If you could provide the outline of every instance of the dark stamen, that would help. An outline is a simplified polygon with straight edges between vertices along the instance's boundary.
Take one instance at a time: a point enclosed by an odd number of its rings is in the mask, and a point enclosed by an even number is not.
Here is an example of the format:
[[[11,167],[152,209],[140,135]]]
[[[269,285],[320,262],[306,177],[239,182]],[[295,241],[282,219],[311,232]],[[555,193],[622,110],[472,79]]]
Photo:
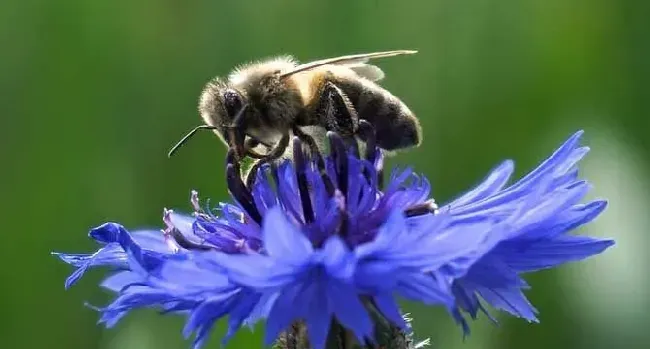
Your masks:
[[[257,174],[261,166],[265,163],[267,163],[265,161],[257,160],[251,167],[246,177],[246,187],[250,190],[252,190],[255,181],[257,177]]]
[[[359,145],[356,139],[357,138],[351,137],[349,144],[350,142],[349,148],[351,152],[355,158],[359,159],[360,157]]]
[[[333,132],[327,131],[327,136],[330,142],[330,151],[333,158],[335,162],[335,166],[337,174],[337,180],[338,188],[343,194],[345,196],[347,195],[348,181],[348,160],[347,155],[343,141],[339,135]]]
[[[205,251],[214,249],[212,247],[196,243],[191,241],[184,236],[179,230],[174,228],[169,232],[171,236],[179,246],[185,249],[190,250],[201,250]]]
[[[305,172],[306,168],[306,163],[302,147],[302,143],[298,137],[293,137],[293,155],[301,201],[305,219],[305,223],[310,223],[314,221],[314,214],[308,188],[308,184],[307,177]]]
[[[379,189],[382,190],[383,190],[384,186],[384,177],[383,164],[383,160],[382,160],[377,164],[376,168],[377,176],[377,184]]]
[[[434,200],[427,200],[426,202],[412,206],[406,209],[404,213],[406,217],[414,217],[423,215],[428,214],[436,214],[438,211],[438,207]]]
[[[377,182],[379,189],[383,189],[383,173],[382,162],[375,166],[376,156],[378,151],[376,143],[376,136],[374,128],[370,123],[365,120],[359,120],[359,131],[360,137],[366,142],[365,146],[364,158],[374,166],[376,167],[377,178]],[[363,173],[366,178],[370,182],[372,182],[371,178],[370,171],[364,168]]]
[[[235,152],[234,149],[230,148],[227,152],[226,157],[226,165],[233,165],[236,171],[239,172],[240,170],[240,164],[237,160],[235,156]]]
[[[344,239],[348,238],[349,222],[349,215],[347,211],[345,210],[340,210],[341,217],[339,229],[339,236]]]
[[[319,150],[316,142],[312,136],[302,131],[299,127],[295,127],[293,131],[295,135],[299,137],[301,141],[306,143],[311,152],[311,156],[316,160],[317,167],[325,186],[326,190],[330,197],[334,195],[335,187],[331,179],[327,173],[325,162]]]
[[[177,252],[179,246],[185,249],[190,250],[210,250],[214,247],[204,245],[191,241],[186,237],[174,226],[172,218],[173,210],[169,210],[165,208],[163,211],[163,221],[167,227],[161,231],[167,243],[171,242],[168,238],[172,238],[176,244],[174,245],[168,245],[168,247]],[[192,200],[198,207],[198,194],[196,191],[192,191]]]
[[[328,174],[325,165],[324,159],[320,153],[315,153],[317,164],[321,178],[324,184],[326,190],[329,196],[332,197],[336,189],[332,180]]]
[[[317,151],[312,153],[313,158],[315,158],[317,167],[322,180],[325,187],[326,192],[328,193],[329,197],[333,196],[336,188],[326,169],[325,162],[321,153]]]
[[[226,170],[226,179],[231,196],[237,200],[244,210],[248,213],[251,218],[259,224],[261,224],[262,218],[254,203],[253,197],[242,181],[240,176],[240,172],[235,169],[239,167],[236,163],[228,163]]]

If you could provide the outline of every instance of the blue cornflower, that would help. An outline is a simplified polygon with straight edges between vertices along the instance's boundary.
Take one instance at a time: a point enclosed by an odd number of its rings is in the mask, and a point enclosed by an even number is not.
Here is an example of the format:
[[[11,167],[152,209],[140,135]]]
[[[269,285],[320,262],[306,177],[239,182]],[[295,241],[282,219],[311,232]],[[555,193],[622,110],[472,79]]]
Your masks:
[[[329,133],[331,155],[324,158],[316,151],[307,157],[298,138],[293,141],[293,162],[262,166],[249,188],[241,180],[239,166],[230,153],[226,171],[229,190],[235,203],[222,203],[215,209],[200,207],[197,193],[192,193],[193,217],[178,215],[165,209],[163,232],[139,231],[131,233],[116,223],[107,223],[91,231],[91,237],[104,245],[96,253],[85,255],[58,254],[61,259],[78,268],[66,282],[68,288],[90,267],[109,266],[118,270],[101,284],[118,295],[107,307],[97,308],[109,327],[134,308],[159,307],[165,312],[187,315],[184,335],[196,333],[194,348],[203,345],[215,321],[228,315],[229,327],[225,341],[241,327],[263,319],[267,322],[265,341],[268,345],[293,323],[304,320],[312,347],[322,349],[333,326],[348,329],[360,343],[375,341],[375,322],[377,314],[403,330],[409,330],[396,304],[396,296],[446,308],[468,332],[461,310],[475,317],[483,308],[478,297],[495,307],[533,321],[533,309],[520,292],[527,287],[520,274],[588,257],[605,249],[612,241],[565,235],[570,230],[593,219],[604,209],[604,202],[578,203],[589,186],[577,180],[575,165],[587,148],[576,148],[579,133],[567,141],[551,158],[515,185],[502,189],[513,170],[511,161],[497,168],[475,189],[439,209],[431,198],[429,181],[409,170],[394,171],[383,190],[382,156],[370,136],[363,160],[355,147],[347,150],[338,135]]]
[[[498,220],[508,220],[510,227],[489,252],[475,262],[465,275],[454,282],[453,291],[456,298],[456,305],[452,310],[453,317],[462,325],[465,334],[469,333],[469,328],[459,309],[467,312],[475,319],[479,310],[485,313],[494,321],[481,304],[479,297],[495,308],[536,323],[536,310],[521,292],[530,286],[521,278],[521,274],[557,266],[563,263],[580,260],[599,253],[615,243],[611,240],[569,235],[565,233],[593,220],[605,209],[607,201],[597,200],[587,203],[579,203],[591,187],[586,181],[578,179],[577,163],[587,154],[590,148],[578,146],[582,131],[576,133],[539,166],[523,178],[512,185],[505,187],[513,171],[513,161],[507,161],[496,167],[480,185],[442,208],[457,216],[469,216],[476,217],[488,215]]]

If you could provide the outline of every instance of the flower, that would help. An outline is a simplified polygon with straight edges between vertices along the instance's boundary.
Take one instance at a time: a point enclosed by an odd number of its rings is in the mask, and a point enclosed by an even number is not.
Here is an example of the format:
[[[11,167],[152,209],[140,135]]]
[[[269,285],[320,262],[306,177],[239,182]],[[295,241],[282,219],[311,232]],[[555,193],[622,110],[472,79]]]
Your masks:
[[[532,322],[537,322],[536,310],[521,292],[530,286],[521,278],[521,274],[554,267],[567,262],[580,260],[602,252],[614,244],[613,240],[567,235],[569,231],[593,220],[605,209],[607,201],[597,200],[584,204],[580,203],[591,186],[585,181],[579,180],[577,164],[590,149],[578,146],[582,130],[571,137],[547,159],[534,170],[511,186],[504,188],[513,171],[513,161],[507,161],[496,167],[480,185],[442,208],[457,216],[474,216],[489,215],[496,219],[510,220],[510,227],[489,252],[476,261],[463,277],[456,280],[452,286],[457,305],[452,310],[452,315],[462,325],[465,334],[469,334],[469,327],[460,313],[461,309],[469,313],[472,318],[476,318],[478,311],[484,312],[493,320],[481,304],[478,296],[493,307]]]
[[[360,343],[375,342],[378,316],[407,332],[409,328],[398,308],[396,296],[446,308],[467,333],[469,328],[462,311],[475,318],[480,310],[485,311],[478,297],[497,308],[534,321],[534,310],[521,293],[527,286],[520,275],[601,253],[612,241],[566,235],[569,230],[593,220],[605,207],[604,201],[579,204],[589,185],[577,179],[576,163],[587,150],[576,146],[580,133],[568,140],[552,157],[518,183],[503,189],[513,169],[510,161],[498,167],[478,186],[440,209],[430,197],[429,181],[408,169],[394,171],[383,189],[383,157],[370,136],[362,159],[354,146],[348,150],[339,136],[328,132],[331,154],[323,158],[318,152],[304,153],[301,138],[293,139],[293,160],[258,168],[251,187],[241,181],[239,164],[229,152],[226,176],[233,203],[221,203],[216,209],[200,206],[197,192],[192,192],[193,218],[164,210],[165,229],[160,233],[139,230],[131,233],[117,223],[107,223],[91,231],[90,236],[104,246],[92,254],[57,254],[63,261],[78,268],[66,281],[66,288],[76,282],[89,267],[106,266],[118,269],[101,284],[117,296],[107,307],[95,307],[109,327],[135,308],[158,307],[166,313],[186,314],[185,336],[195,333],[194,348],[203,346],[215,321],[228,315],[227,340],[243,326],[266,320],[266,345],[271,343],[292,324],[301,319],[306,325],[311,345],[317,349],[324,348],[331,329],[346,328]]]

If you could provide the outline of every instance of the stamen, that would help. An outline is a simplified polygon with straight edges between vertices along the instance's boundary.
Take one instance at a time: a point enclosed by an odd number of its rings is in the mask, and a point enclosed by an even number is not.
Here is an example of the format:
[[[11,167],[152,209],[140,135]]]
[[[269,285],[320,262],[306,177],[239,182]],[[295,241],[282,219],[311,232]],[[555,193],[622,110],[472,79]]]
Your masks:
[[[340,136],[334,132],[328,131],[327,136],[330,142],[330,149],[332,157],[334,158],[337,175],[337,182],[339,190],[345,195],[347,195],[348,183],[348,160],[347,155],[344,144]]]
[[[257,174],[260,168],[265,162],[260,160],[258,160],[250,168],[246,178],[246,187],[250,190],[252,190],[255,181],[257,177]]]
[[[337,204],[341,218],[338,233],[341,237],[345,239],[348,235],[349,225],[349,216],[348,212],[346,208],[346,200],[342,192],[337,189],[335,195],[335,200]]]
[[[165,207],[163,210],[163,223],[165,224],[165,228],[163,232],[167,233],[171,231],[172,229],[176,229],[175,228],[171,220],[171,215],[173,212],[173,210],[169,210]]]
[[[358,143],[355,137],[351,137],[349,142],[350,144],[350,146],[348,147],[355,158],[360,159],[360,152]]]
[[[415,205],[408,208],[403,213],[408,217],[414,217],[429,214],[438,214],[438,207],[434,200],[430,199],[421,204]]]
[[[298,137],[294,137],[293,142],[293,150],[294,162],[296,170],[298,186],[305,219],[305,223],[310,223],[314,221],[314,213],[308,188],[307,176],[305,172],[306,164],[302,147],[302,143]]]
[[[166,230],[161,230],[162,233],[164,238],[165,244],[166,244],[168,249],[173,253],[178,253],[180,250],[180,245],[176,243],[176,242],[171,234],[171,231],[167,232]]]
[[[231,196],[236,200],[255,222],[261,225],[262,218],[254,202],[252,195],[241,179],[239,172],[235,170],[236,165],[229,163],[226,169],[226,179]]]
[[[377,175],[377,184],[379,189],[382,190],[384,189],[384,177],[383,162],[383,158],[380,158],[377,163],[375,167]]]
[[[235,169],[238,173],[241,170],[239,161],[236,158],[234,149],[230,149],[227,151],[226,158],[226,166],[230,164],[234,166]]]
[[[302,131],[299,127],[295,127],[293,131],[295,135],[299,137],[301,141],[305,142],[310,150],[310,154],[315,161],[320,174],[325,186],[327,193],[333,197],[335,188],[333,183],[331,179],[327,173],[325,162],[319,150],[316,142],[312,136]]]
[[[332,180],[328,174],[326,169],[324,160],[321,154],[318,152],[313,155],[316,157],[317,168],[318,167],[321,178],[324,184],[325,188],[327,192],[330,197],[334,196],[335,192],[335,187]]]
[[[377,183],[379,190],[384,188],[383,160],[381,157],[381,149],[377,148],[376,135],[374,127],[366,120],[359,120],[359,131],[360,137],[364,140],[366,144],[364,158],[368,161],[375,167],[377,178]],[[364,175],[370,182],[370,175],[369,171],[364,169]],[[377,161],[377,154],[381,158]]]
[[[210,198],[207,198],[206,201],[205,205],[206,209],[205,210],[207,218],[206,219],[208,220],[213,219],[217,219],[217,217],[213,214],[213,210],[210,205]]]
[[[346,211],[346,201],[345,197],[340,190],[336,190],[334,196],[335,202],[339,210],[344,211]]]
[[[191,204],[193,208],[195,213],[198,214],[203,213],[203,210],[200,206],[199,200],[198,193],[196,190],[192,190],[191,193]]]
[[[163,221],[166,227],[165,229],[161,230],[165,238],[166,243],[174,253],[178,252],[179,246],[185,249],[190,250],[209,250],[213,249],[212,247],[193,242],[183,235],[173,224],[171,217],[173,210],[169,210],[165,208],[163,212]],[[192,194],[196,194],[196,191],[193,191]],[[198,193],[196,196],[198,200]]]
[[[172,229],[171,236],[177,244],[185,249],[190,250],[201,250],[203,251],[212,250],[213,248],[209,246],[200,244],[193,242],[188,239],[177,229]]]

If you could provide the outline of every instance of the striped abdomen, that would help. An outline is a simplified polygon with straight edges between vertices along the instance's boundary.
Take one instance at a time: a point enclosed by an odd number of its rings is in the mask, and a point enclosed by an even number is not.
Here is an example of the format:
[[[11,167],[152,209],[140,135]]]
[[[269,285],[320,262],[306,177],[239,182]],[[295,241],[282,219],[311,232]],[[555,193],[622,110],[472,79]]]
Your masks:
[[[332,80],[349,98],[358,114],[359,118],[367,121],[374,126],[379,147],[388,150],[395,150],[419,145],[421,138],[421,131],[418,119],[403,102],[389,92],[378,85],[364,78],[337,77]]]

